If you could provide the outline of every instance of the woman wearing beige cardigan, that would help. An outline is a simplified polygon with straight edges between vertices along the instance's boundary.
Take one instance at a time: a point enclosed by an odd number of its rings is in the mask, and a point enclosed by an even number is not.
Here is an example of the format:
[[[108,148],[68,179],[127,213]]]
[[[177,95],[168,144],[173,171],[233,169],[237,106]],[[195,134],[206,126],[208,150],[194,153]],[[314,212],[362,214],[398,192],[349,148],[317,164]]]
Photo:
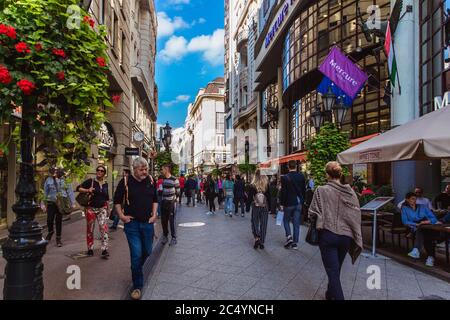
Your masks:
[[[344,300],[343,292],[340,280],[340,271],[346,255],[349,253],[352,258],[352,263],[354,264],[362,250],[361,221],[361,213],[358,199],[352,188],[348,185],[341,185],[342,169],[338,162],[331,162],[326,165],[326,170],[328,182],[326,185],[317,188],[314,194],[312,202],[309,210],[309,219],[317,219],[316,226],[319,232],[319,246],[321,253],[323,263],[328,277],[328,288],[326,294],[326,300]]]

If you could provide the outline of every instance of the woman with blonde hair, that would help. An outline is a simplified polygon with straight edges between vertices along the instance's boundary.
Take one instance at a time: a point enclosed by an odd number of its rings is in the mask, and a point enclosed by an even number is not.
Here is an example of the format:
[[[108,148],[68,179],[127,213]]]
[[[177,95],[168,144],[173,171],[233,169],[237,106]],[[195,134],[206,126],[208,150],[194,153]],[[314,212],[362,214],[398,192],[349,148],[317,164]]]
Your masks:
[[[315,221],[317,229],[319,233],[319,246],[324,267],[328,277],[328,288],[325,295],[326,300],[344,300],[344,296],[340,280],[341,267],[348,252],[354,264],[362,250],[361,219],[361,212],[358,198],[353,189],[348,185],[341,184],[342,168],[338,162],[329,162],[325,169],[328,182],[326,185],[318,187],[315,192],[308,213],[310,219]]]
[[[254,249],[264,249],[264,244],[266,235],[268,219],[268,209],[270,205],[269,181],[267,176],[261,174],[260,170],[257,170],[254,178],[251,184],[249,192],[249,198],[252,199],[252,213],[251,218],[253,235],[255,240],[254,245]]]

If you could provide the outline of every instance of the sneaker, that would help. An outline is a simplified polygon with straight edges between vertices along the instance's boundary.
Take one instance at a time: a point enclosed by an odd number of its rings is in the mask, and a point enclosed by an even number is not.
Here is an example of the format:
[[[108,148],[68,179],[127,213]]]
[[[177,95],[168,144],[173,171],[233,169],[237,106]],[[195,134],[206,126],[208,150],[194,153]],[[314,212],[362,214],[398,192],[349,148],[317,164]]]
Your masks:
[[[176,238],[172,238],[170,243],[169,246],[172,246],[177,244],[177,239]]]
[[[245,214],[241,214],[241,217],[245,217]]]
[[[62,242],[60,238],[57,238],[56,241],[57,247],[62,247],[62,245],[63,247]]]
[[[94,254],[93,250],[91,249],[87,251],[87,255],[89,256],[93,256]]]
[[[108,259],[109,255],[109,252],[107,250],[103,250],[102,253],[102,258],[104,259]]]
[[[168,240],[167,236],[163,236],[162,239],[162,243],[163,245],[167,244]]]
[[[287,239],[287,240],[284,246],[286,249],[290,248],[293,243],[292,236],[288,236]]]
[[[294,250],[298,250],[298,245],[295,243],[294,242],[291,246],[292,249]]]
[[[265,248],[263,243],[260,243],[259,246],[260,249],[264,249]]]
[[[254,246],[253,246],[255,250],[258,249],[259,245],[260,245],[260,241],[259,240],[255,240]]]
[[[417,248],[413,248],[413,249],[409,254],[408,252],[408,256],[414,259],[420,259],[420,253],[418,249]]]
[[[140,300],[142,295],[141,290],[139,289],[134,289],[131,293],[130,295],[131,299],[136,300]]]
[[[428,267],[434,267],[434,261],[435,261],[434,257],[430,256],[429,256],[426,261],[425,265]]]

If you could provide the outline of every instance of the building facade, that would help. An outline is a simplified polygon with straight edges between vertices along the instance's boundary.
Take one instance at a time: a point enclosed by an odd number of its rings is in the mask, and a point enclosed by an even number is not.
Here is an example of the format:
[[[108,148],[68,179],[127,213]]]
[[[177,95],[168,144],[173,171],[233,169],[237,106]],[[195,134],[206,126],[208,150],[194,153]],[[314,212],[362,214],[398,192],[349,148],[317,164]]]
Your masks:
[[[223,168],[230,159],[230,150],[229,146],[225,145],[225,107],[224,103],[225,97],[225,84],[223,78],[217,78],[208,84],[205,89],[200,89],[194,102],[188,106],[188,114],[185,123],[185,132],[183,146],[181,149],[182,154],[181,166],[186,173],[210,173],[214,168]]]
[[[226,137],[226,142],[231,148],[233,164],[240,164],[249,161],[256,164],[257,124],[257,114],[258,96],[254,90],[256,73],[254,55],[255,44],[258,32],[258,11],[261,1],[257,0],[227,0],[225,4],[225,71],[226,93],[226,111],[225,120],[227,132]]]

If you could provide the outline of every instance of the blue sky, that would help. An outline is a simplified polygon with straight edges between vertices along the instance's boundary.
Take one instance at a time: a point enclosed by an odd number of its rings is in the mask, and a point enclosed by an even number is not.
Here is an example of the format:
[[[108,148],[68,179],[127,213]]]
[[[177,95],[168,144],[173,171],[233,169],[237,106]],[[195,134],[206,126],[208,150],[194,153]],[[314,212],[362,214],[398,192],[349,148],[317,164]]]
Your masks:
[[[156,0],[155,3],[158,14],[158,36],[157,47],[158,51],[156,63],[156,79],[159,90],[159,100],[158,123],[163,125],[167,120],[174,129],[183,126],[187,111],[188,104],[194,100],[199,89],[206,86],[208,82],[224,74],[223,65],[224,5],[222,0]]]

